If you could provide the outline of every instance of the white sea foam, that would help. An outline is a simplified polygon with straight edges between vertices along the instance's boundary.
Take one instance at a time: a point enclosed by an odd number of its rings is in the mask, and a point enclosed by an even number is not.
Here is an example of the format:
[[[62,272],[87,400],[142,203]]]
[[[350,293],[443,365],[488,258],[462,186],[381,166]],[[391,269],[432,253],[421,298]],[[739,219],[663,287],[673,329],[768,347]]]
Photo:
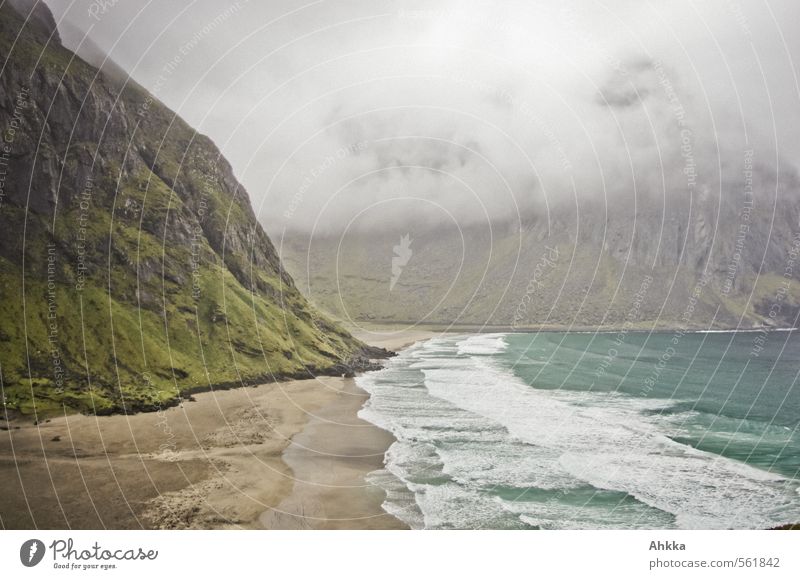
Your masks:
[[[532,526],[549,528],[650,527],[677,526],[687,528],[765,528],[800,519],[800,502],[795,481],[681,444],[670,438],[680,426],[675,417],[659,413],[676,402],[603,393],[539,390],[519,380],[493,358],[508,347],[502,334],[486,334],[465,338],[443,338],[430,341],[401,354],[386,369],[360,377],[358,383],[372,395],[360,416],[392,432],[398,440],[387,453],[386,470],[412,492],[419,512],[409,509],[408,496],[387,500],[387,508],[411,525],[431,528]]]
[[[388,513],[405,522],[413,529],[422,529],[425,525],[424,517],[417,503],[414,492],[400,479],[384,468],[370,473],[366,477],[367,482],[380,488],[385,492],[386,498],[382,506]]]
[[[457,343],[457,353],[460,355],[491,355],[499,353],[507,348],[507,343],[504,338],[504,334],[481,334],[479,335],[470,337]]]

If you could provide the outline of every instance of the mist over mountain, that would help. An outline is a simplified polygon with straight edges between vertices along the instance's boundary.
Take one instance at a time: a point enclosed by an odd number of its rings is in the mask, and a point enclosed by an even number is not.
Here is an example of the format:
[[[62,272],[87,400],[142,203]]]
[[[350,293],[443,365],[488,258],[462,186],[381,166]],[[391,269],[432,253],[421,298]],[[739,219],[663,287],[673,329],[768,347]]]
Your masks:
[[[593,126],[596,149],[588,156],[578,136],[562,141],[551,132],[551,147],[534,158],[550,160],[535,167],[539,180],[528,185],[531,195],[515,198],[506,173],[498,172],[496,184],[486,186],[496,202],[507,201],[506,215],[495,205],[482,204],[473,190],[454,176],[471,162],[446,160],[455,146],[419,136],[390,149],[404,161],[381,160],[388,167],[378,172],[402,172],[411,186],[393,197],[374,198],[341,222],[336,214],[349,211],[347,204],[321,203],[312,226],[286,227],[278,238],[282,258],[306,295],[322,308],[350,321],[527,328],[726,329],[797,325],[800,234],[800,182],[793,153],[786,159],[778,142],[769,143],[758,117],[708,116],[683,79],[660,61],[641,60],[623,64],[607,76],[589,107],[597,110],[588,118],[598,122],[607,113],[617,128]],[[417,173],[434,173],[447,166],[447,178],[465,189],[450,205],[440,197],[415,194],[426,187]],[[394,246],[407,235],[413,252],[400,276],[389,272]],[[459,149],[464,157],[485,161],[479,144]],[[345,222],[344,229],[324,225]]]
[[[398,223],[428,224],[429,228],[548,219],[548,211],[576,212],[584,201],[607,203],[611,213],[630,203],[658,208],[705,190],[718,199],[743,186],[744,152],[753,150],[753,163],[764,179],[791,187],[799,156],[800,104],[794,63],[800,56],[798,39],[783,28],[798,17],[796,2],[769,2],[769,10],[752,3],[683,1],[662,5],[616,0],[599,5],[583,2],[436,2],[355,1],[344,4],[252,3],[231,4],[163,2],[158,9],[119,5],[95,14],[88,0],[57,8],[57,16],[83,30],[139,81],[218,142],[253,197],[257,216],[275,238],[284,230],[339,234],[349,227],[377,231]],[[417,203],[392,203],[405,197]]]

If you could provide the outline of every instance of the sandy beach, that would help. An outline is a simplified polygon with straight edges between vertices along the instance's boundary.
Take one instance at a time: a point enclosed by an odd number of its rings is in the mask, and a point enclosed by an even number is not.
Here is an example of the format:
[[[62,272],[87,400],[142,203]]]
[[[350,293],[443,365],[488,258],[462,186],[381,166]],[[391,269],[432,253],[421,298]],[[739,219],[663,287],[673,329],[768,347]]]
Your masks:
[[[394,351],[398,351],[411,345],[417,342],[427,340],[442,335],[443,332],[425,328],[415,327],[402,327],[394,329],[383,327],[372,327],[368,325],[363,325],[356,327],[348,327],[348,331],[362,341],[373,346],[384,348]]]
[[[384,453],[393,440],[390,434],[356,417],[367,396],[351,378],[323,377],[194,395],[194,400],[159,412],[111,416],[64,415],[35,425],[25,419],[0,423],[0,528],[310,528],[389,529],[404,528],[402,523],[382,510],[383,492],[365,482],[365,475],[382,466]],[[360,338],[372,344],[396,350],[435,334],[423,331],[378,333],[358,332]]]

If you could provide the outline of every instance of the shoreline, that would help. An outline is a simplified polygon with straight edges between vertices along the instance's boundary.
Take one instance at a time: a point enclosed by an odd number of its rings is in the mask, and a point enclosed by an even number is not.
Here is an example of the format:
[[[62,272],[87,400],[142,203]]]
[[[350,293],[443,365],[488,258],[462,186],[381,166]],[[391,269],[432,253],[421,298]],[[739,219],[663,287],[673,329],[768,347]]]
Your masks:
[[[368,395],[357,387],[353,378],[321,377],[199,393],[175,406],[156,411],[104,416],[66,414],[32,423],[24,418],[1,423],[7,430],[0,431],[0,528],[117,529],[337,528],[405,528],[400,521],[382,510],[383,491],[363,480],[368,473],[382,467],[384,453],[394,440],[390,434],[356,417]],[[405,332],[386,337],[365,337],[366,342],[393,350],[435,335],[429,332]]]
[[[682,332],[688,334],[727,333],[791,332],[800,331],[800,327],[774,326],[711,328],[700,326],[683,327],[668,325],[655,327],[573,326],[555,326],[549,325],[539,326],[486,325],[463,323],[421,323],[412,322],[371,320],[359,326],[348,325],[348,330],[363,341],[367,341],[362,335],[378,334],[377,335],[408,332],[416,332],[434,335],[470,333],[567,333],[590,334],[614,334],[622,332],[633,334],[652,334]],[[388,329],[394,326],[401,328],[395,331]],[[409,331],[404,328],[415,328]],[[375,330],[369,330],[373,325]]]
[[[381,508],[386,493],[381,489],[368,483],[365,478],[369,473],[383,468],[385,453],[395,440],[392,434],[359,418],[358,413],[370,396],[357,386],[354,379],[345,379],[336,398],[319,410],[292,439],[282,453],[282,460],[292,472],[294,478],[291,490],[273,507],[264,511],[259,518],[260,526],[269,529],[408,529],[407,525]],[[377,331],[350,329],[354,336],[372,346],[397,351],[439,334],[423,330]]]

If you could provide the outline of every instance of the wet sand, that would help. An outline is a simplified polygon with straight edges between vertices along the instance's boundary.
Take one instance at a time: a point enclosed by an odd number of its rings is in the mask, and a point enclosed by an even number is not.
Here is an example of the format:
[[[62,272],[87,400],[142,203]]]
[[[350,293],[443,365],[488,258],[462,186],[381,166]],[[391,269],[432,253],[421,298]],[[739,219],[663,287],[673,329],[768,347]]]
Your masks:
[[[382,490],[367,483],[365,477],[369,472],[382,468],[385,452],[394,440],[390,434],[355,416],[369,395],[356,387],[354,380],[344,380],[341,394],[321,408],[292,440],[283,453],[283,460],[294,475],[292,488],[277,505],[265,511],[259,519],[264,528],[285,529],[392,529],[406,528],[401,522],[384,512],[381,507],[384,497]]]

